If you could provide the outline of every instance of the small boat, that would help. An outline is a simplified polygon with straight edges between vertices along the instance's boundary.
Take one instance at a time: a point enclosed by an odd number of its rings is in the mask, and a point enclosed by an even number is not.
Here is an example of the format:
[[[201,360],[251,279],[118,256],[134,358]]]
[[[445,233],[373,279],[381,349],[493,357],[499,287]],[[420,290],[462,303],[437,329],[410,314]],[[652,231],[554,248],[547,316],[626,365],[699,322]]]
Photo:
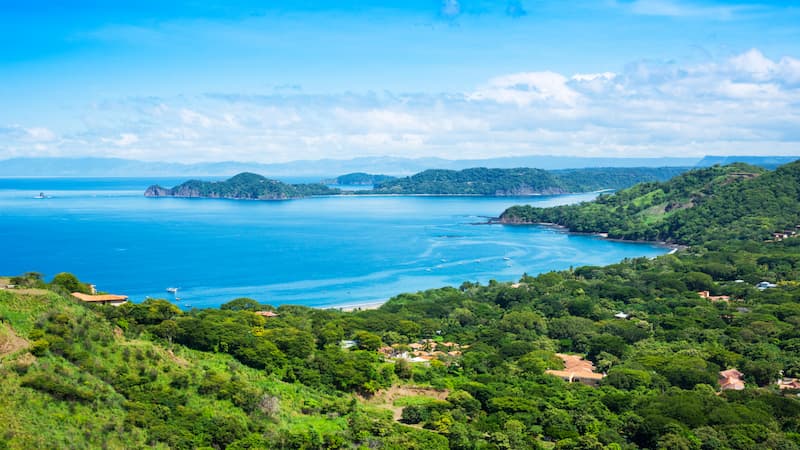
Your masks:
[[[174,287],[170,287],[166,289],[166,291],[172,293],[172,294],[176,294],[178,290],[178,288]]]
[[[45,199],[50,198],[42,192],[41,192],[36,196],[32,198],[37,199]]]
[[[508,261],[512,259],[509,257],[503,257],[503,261],[504,260]]]

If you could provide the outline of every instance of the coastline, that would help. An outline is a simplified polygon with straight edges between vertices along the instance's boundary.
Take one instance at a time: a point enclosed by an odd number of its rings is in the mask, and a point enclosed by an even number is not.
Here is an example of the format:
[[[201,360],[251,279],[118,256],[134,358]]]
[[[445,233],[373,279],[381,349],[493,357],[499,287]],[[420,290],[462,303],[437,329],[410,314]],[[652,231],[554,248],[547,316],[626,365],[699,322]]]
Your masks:
[[[385,300],[371,301],[360,303],[339,305],[323,307],[312,307],[312,308],[324,310],[336,310],[344,312],[353,312],[367,310],[373,310],[378,309],[384,304],[390,300],[388,299]]]
[[[499,217],[490,219],[486,224],[494,224],[514,226],[535,226],[555,229],[568,234],[576,235],[591,236],[611,242],[646,244],[654,245],[670,249],[669,255],[673,254],[678,251],[688,249],[689,245],[671,243],[664,241],[634,240],[615,238],[609,238],[607,232],[580,232],[572,231],[567,227],[559,224],[546,222],[526,223],[516,223],[502,222]]]

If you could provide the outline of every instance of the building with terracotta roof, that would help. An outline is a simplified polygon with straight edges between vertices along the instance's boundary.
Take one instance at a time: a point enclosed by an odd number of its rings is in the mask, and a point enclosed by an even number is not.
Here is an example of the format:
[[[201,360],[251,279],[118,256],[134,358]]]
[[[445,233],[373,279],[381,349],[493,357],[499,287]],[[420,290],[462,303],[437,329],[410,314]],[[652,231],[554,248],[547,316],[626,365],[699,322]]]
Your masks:
[[[123,295],[112,295],[108,294],[98,295],[94,295],[86,294],[78,292],[74,292],[70,295],[84,302],[88,303],[108,305],[117,306],[124,304],[128,301],[128,297]]]
[[[720,389],[725,390],[741,390],[745,389],[745,382],[743,379],[744,374],[743,374],[734,368],[719,372],[719,381]]]
[[[800,381],[796,378],[783,378],[777,381],[778,388],[782,390],[787,389],[796,390],[800,390]]]
[[[259,315],[265,317],[275,317],[279,315],[279,314],[272,311],[257,311],[253,312],[257,315]]]
[[[722,301],[723,302],[728,302],[730,301],[730,297],[725,295],[716,296],[710,295],[710,291],[701,291],[697,294],[702,298],[707,299],[711,301],[712,302]]]

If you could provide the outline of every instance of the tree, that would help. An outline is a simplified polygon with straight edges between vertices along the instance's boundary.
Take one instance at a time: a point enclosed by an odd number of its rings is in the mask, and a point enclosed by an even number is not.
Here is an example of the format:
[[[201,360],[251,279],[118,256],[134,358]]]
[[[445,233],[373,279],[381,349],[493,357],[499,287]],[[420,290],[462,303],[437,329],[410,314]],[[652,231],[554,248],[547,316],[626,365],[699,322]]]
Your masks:
[[[358,348],[362,350],[372,351],[376,351],[381,348],[382,344],[381,338],[377,335],[366,331],[360,331],[355,333],[355,339],[358,344]]]
[[[219,308],[223,310],[240,311],[256,311],[260,309],[261,305],[257,301],[250,298],[242,297],[223,304]]]
[[[75,275],[66,272],[62,272],[54,276],[53,280],[51,281],[51,285],[60,287],[70,293],[76,292],[88,294],[90,293],[90,289],[88,285],[81,283]]]
[[[397,376],[401,379],[407,380],[411,378],[413,374],[412,368],[409,362],[404,358],[400,358],[395,361],[394,372]]]

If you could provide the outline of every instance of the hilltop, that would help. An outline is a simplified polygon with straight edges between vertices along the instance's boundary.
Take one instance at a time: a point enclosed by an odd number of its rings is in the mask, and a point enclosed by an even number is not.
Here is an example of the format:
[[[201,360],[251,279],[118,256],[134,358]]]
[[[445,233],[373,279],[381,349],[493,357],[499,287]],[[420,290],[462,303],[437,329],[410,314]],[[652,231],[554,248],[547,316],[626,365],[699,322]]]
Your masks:
[[[316,195],[328,195],[340,193],[339,191],[320,184],[289,184],[267,178],[263,176],[251,173],[241,173],[224,181],[214,182],[191,180],[169,189],[156,185],[148,187],[144,194],[147,197],[223,198],[228,199],[275,200],[293,199]]]
[[[800,223],[800,160],[770,171],[740,163],[693,170],[666,182],[641,184],[610,195],[604,195],[591,202],[551,208],[536,208],[529,206],[515,206],[504,211],[499,218],[500,223],[517,224],[552,223],[564,226],[573,231],[605,233],[612,238],[639,240],[657,240],[687,244],[694,244],[712,240],[743,239],[763,240],[770,238],[772,233],[787,228],[793,228]]]

